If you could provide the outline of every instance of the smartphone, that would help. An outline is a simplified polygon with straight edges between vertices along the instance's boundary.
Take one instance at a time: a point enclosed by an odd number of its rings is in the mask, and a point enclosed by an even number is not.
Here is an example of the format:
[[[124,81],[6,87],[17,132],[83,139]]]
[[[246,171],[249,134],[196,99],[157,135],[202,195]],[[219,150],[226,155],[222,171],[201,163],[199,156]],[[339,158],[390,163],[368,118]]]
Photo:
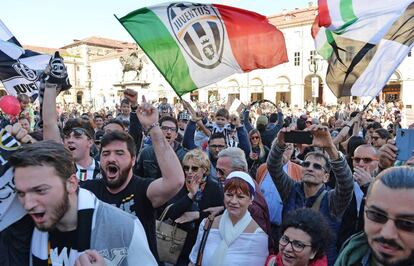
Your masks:
[[[309,131],[303,131],[297,130],[295,131],[285,132],[284,135],[285,142],[289,143],[308,144],[312,144],[313,140],[313,136],[311,132]]]
[[[397,130],[396,141],[396,145],[398,149],[397,158],[397,160],[405,161],[409,159],[410,157],[414,155],[414,129],[399,129]]]

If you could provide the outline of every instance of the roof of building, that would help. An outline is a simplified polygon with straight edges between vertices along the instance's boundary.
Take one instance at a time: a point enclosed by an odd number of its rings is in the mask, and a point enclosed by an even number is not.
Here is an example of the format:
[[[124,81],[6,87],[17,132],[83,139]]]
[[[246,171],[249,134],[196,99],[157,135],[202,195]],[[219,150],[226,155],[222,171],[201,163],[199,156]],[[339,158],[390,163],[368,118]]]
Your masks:
[[[57,48],[44,47],[31,45],[23,45],[23,48],[26,49],[36,52],[44,54],[50,54],[50,55],[54,54],[55,51],[59,51],[59,52],[62,56],[64,55],[68,55],[68,53],[65,49]]]
[[[119,49],[135,49],[137,44],[128,42],[110,39],[96,36],[92,36],[87,38],[79,40],[78,39],[74,39],[73,43],[66,45],[62,47],[63,49],[72,47],[84,44],[103,47]]]
[[[271,23],[279,28],[286,28],[303,25],[312,24],[318,12],[317,6],[310,6],[305,8],[297,8],[291,11],[284,11],[281,13],[274,15],[268,17],[270,23]]]

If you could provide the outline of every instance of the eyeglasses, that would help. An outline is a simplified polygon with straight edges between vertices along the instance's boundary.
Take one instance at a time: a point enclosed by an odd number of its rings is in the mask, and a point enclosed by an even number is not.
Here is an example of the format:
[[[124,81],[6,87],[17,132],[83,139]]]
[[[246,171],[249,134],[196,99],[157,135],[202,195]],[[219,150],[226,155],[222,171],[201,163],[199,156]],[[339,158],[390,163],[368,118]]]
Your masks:
[[[260,137],[258,136],[253,136],[249,138],[252,140],[256,139],[260,139]]]
[[[414,220],[403,219],[395,218],[391,218],[384,213],[370,209],[366,209],[368,210],[365,210],[366,216],[368,219],[376,223],[383,224],[387,223],[388,220],[393,220],[396,227],[397,228],[403,231],[414,233]]]
[[[198,166],[193,166],[183,165],[183,169],[186,173],[187,172],[191,169],[192,172],[196,172],[201,168]]]
[[[213,149],[223,149],[227,146],[223,145],[220,145],[210,144],[209,147]]]
[[[352,158],[355,163],[360,163],[361,160],[365,163],[367,164],[373,162],[371,161],[376,161],[379,159],[367,157],[363,158],[358,157],[354,157]]]
[[[306,244],[300,241],[296,240],[291,240],[285,235],[284,235],[280,238],[279,243],[279,244],[285,247],[290,243],[293,250],[293,251],[298,253],[303,251],[305,247],[309,246],[310,248],[311,246],[310,244]]]
[[[172,132],[176,132],[177,128],[176,127],[162,126],[161,125],[161,130],[164,131],[169,131],[170,130]]]
[[[321,164],[317,163],[312,163],[308,161],[304,161],[303,163],[302,161],[302,167],[307,168],[309,168],[312,164],[312,167],[316,170],[323,170],[327,171]]]
[[[73,132],[73,134],[75,137],[79,137],[83,135],[84,135],[91,139],[92,138],[86,129],[78,127],[74,127],[76,128],[73,128],[66,132],[65,135],[66,138],[69,138],[71,133]]]

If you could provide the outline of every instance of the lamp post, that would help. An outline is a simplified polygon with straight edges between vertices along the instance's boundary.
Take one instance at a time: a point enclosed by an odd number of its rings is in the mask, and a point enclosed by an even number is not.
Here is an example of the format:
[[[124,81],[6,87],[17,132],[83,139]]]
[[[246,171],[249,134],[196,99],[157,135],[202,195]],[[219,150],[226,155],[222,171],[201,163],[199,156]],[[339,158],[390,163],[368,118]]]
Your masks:
[[[313,73],[311,80],[311,85],[313,101],[313,109],[314,115],[316,112],[316,105],[317,99],[319,95],[319,78],[316,74],[317,72],[321,70],[322,65],[321,62],[321,58],[316,55],[312,55],[308,60],[309,64],[309,71]]]

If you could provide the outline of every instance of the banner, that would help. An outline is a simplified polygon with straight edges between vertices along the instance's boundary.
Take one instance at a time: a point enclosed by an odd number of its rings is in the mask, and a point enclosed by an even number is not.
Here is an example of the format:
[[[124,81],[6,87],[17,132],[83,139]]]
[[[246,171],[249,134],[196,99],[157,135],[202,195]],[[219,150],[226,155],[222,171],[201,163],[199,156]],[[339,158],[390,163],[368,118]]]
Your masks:
[[[0,19],[0,79],[4,86],[8,94],[16,96],[22,93],[27,94],[33,101],[38,97],[39,91],[39,83],[38,78],[40,74],[45,68],[52,56],[42,54],[29,50],[25,50]]]

